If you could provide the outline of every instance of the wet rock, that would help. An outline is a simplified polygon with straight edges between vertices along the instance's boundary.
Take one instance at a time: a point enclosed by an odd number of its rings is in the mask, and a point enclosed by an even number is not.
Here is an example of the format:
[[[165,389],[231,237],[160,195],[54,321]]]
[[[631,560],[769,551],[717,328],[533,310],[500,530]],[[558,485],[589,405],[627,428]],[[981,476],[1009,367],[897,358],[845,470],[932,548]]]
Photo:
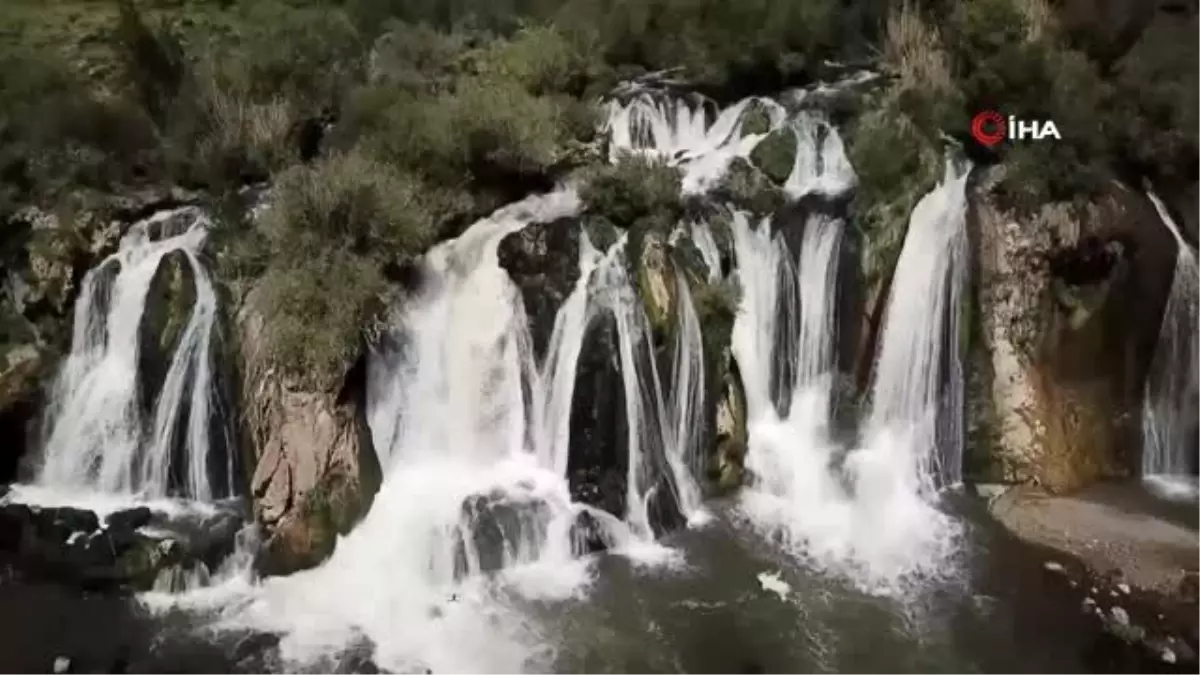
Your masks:
[[[605,315],[597,318],[584,338],[580,353],[572,401],[568,466],[568,479],[573,501],[594,506],[619,517],[624,515],[627,467],[627,426],[623,383],[619,364],[615,323],[611,316]]]
[[[734,370],[727,370],[716,409],[716,438],[715,477],[718,489],[722,492],[730,492],[741,486],[744,479],[744,461],[747,450],[748,436],[745,398],[740,378]]]
[[[143,534],[129,526],[137,520],[125,515],[101,530],[96,514],[90,511],[63,508],[39,509],[10,504],[0,508],[0,554],[25,577],[99,591],[149,590],[161,569],[184,560],[185,552],[176,542]]]
[[[477,495],[467,499],[462,506],[462,531],[456,558],[456,576],[463,577],[478,573],[494,572],[508,566],[510,557],[524,551],[530,552],[540,550],[545,540],[550,518],[550,509],[543,500],[498,492],[488,495]]]
[[[795,131],[789,127],[783,127],[772,132],[755,147],[750,156],[751,162],[778,185],[783,185],[791,173],[797,152],[798,139]]]
[[[572,526],[571,534],[573,550],[576,555],[585,555],[603,552],[609,548],[609,543],[606,538],[602,526],[597,518],[591,512],[584,510],[578,513]]]
[[[580,238],[582,221],[576,218],[567,218],[547,223],[532,223],[502,240],[497,251],[500,267],[505,270],[520,290],[530,325],[535,353],[539,359],[543,358],[553,330],[554,321],[558,311],[574,287],[579,275]]]
[[[1178,586],[1178,593],[1181,598],[1188,602],[1195,603],[1200,602],[1200,575],[1195,571],[1185,572]]]
[[[239,315],[239,368],[246,376],[240,379],[245,389],[237,397],[247,404],[242,416],[243,430],[254,468],[251,484],[254,518],[265,528],[266,543],[257,563],[259,570],[271,574],[284,574],[316,566],[332,552],[338,536],[347,533],[369,508],[381,481],[381,470],[365,417],[365,359],[359,359],[342,380],[326,391],[313,384],[290,381],[270,367],[269,357],[264,351],[266,326],[260,308],[261,288],[252,289]]]
[[[747,159],[738,157],[731,162],[727,171],[711,194],[711,199],[719,203],[731,204],[760,217],[775,212],[785,204],[787,197],[779,186],[774,183],[770,177]]]
[[[196,299],[195,272],[185,251],[177,250],[169,253],[161,259],[147,292],[146,302],[139,329],[138,369],[143,405],[152,406],[160,393],[175,351],[192,314]]]
[[[107,516],[105,520],[106,527],[117,530],[134,530],[143,527],[151,522],[153,515],[151,511],[148,507],[139,507],[115,512]]]
[[[979,261],[977,287],[980,340],[972,342],[972,361],[978,364],[978,380],[972,386],[969,426],[976,455],[969,470],[980,480],[1018,483],[1032,482],[1055,493],[1077,488],[1103,478],[1127,476],[1137,467],[1142,395],[1174,269],[1174,240],[1144,195],[1119,185],[1085,206],[1082,213],[1063,204],[1046,204],[1033,216],[1016,216],[997,206],[990,190],[1002,171],[994,168],[983,175],[972,195],[968,223]]]
[[[645,234],[639,251],[636,272],[638,290],[651,328],[659,339],[660,344],[672,333],[677,309],[677,287],[675,267],[670,254],[670,247],[665,236],[660,232],[652,231]]]

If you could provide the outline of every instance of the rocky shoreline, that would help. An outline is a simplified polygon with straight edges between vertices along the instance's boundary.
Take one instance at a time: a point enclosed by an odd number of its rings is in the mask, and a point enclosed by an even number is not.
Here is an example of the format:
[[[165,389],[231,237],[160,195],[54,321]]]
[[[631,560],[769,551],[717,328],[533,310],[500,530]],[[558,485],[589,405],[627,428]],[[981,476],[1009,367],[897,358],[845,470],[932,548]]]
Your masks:
[[[1094,618],[1104,637],[1096,646],[1107,666],[1117,671],[1166,672],[1196,672],[1200,624],[1198,619],[1197,564],[1200,554],[1195,504],[1173,504],[1159,500],[1137,483],[1104,483],[1066,496],[1052,495],[1027,486],[1008,488],[985,486],[978,489],[994,519],[1020,540],[1045,551],[1044,573],[1058,579],[1076,597],[1081,612]]]

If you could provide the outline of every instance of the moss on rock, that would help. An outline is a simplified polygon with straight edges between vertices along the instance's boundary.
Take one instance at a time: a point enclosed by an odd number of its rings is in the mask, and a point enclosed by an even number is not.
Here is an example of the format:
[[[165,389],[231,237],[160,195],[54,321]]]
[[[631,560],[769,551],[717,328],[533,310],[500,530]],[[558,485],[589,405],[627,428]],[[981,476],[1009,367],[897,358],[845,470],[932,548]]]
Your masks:
[[[750,154],[750,161],[768,177],[778,185],[784,184],[791,173],[796,157],[798,141],[795,131],[791,128],[785,126],[772,132],[758,144]]]
[[[718,200],[759,215],[773,213],[784,205],[786,197],[780,188],[762,171],[749,161],[740,157],[733,160],[715,191],[715,196]]]

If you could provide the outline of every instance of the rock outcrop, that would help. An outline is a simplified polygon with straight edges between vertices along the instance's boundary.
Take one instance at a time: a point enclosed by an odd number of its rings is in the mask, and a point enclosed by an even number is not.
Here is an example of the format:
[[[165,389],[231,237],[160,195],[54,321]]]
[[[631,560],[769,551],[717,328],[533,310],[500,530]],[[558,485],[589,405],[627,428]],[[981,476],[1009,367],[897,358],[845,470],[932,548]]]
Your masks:
[[[196,299],[196,289],[194,271],[184,251],[177,250],[169,253],[161,259],[147,292],[146,302],[139,329],[139,359],[138,370],[143,401],[148,404],[156,400],[161,389],[176,349],[190,318]]]
[[[58,583],[92,591],[145,591],[191,575],[206,575],[234,551],[236,538],[242,529],[243,519],[237,504],[218,505],[213,513],[173,514],[155,512],[144,506],[111,513],[102,519],[92,511],[68,507],[42,508],[16,504],[0,504],[0,563],[24,579]]]
[[[967,474],[981,480],[1036,483],[1052,491],[1070,490],[1101,478],[1128,475],[1138,462],[1141,388],[1152,356],[1173,271],[1175,254],[1174,242],[1145,196],[1117,184],[1104,196],[1075,212],[1066,204],[1048,204],[1030,218],[1017,218],[997,207],[988,192],[996,175],[991,171],[974,191],[969,224],[977,250],[977,339],[972,346],[969,400]]]
[[[240,398],[246,411],[244,435],[253,469],[251,487],[255,519],[266,529],[266,543],[258,567],[267,574],[285,574],[317,565],[333,551],[338,535],[347,533],[368,510],[381,481],[381,471],[365,418],[365,365],[360,364],[347,375],[340,391],[311,391],[291,381],[269,367],[262,351],[263,331],[270,330],[256,309],[257,292],[251,291],[239,318],[240,356],[243,385]]]

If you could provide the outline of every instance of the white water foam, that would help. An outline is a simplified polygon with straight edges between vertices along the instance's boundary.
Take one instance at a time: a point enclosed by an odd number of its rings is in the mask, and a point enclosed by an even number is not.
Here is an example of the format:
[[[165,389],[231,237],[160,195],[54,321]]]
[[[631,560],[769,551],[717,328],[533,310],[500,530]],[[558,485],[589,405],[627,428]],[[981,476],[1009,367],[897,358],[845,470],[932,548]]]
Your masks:
[[[160,213],[133,226],[121,241],[119,251],[101,262],[86,275],[75,308],[73,346],[55,385],[47,415],[50,430],[37,483],[46,489],[59,489],[72,494],[85,491],[160,499],[172,494],[204,501],[231,493],[232,465],[223,468],[225,484],[211,485],[210,429],[214,400],[211,343],[218,302],[209,273],[198,257],[210,222],[200,209],[189,207]],[[194,278],[195,302],[155,401],[143,402],[139,383],[140,329],[150,287],[163,257],[176,251],[184,255]],[[152,412],[147,420],[143,410]]]
[[[743,493],[742,510],[752,523],[781,539],[794,553],[822,567],[849,575],[858,585],[872,592],[897,593],[914,576],[939,575],[955,545],[957,527],[935,507],[938,468],[952,467],[960,446],[952,438],[939,455],[940,429],[958,429],[944,417],[961,385],[956,353],[942,354],[945,344],[957,345],[954,315],[965,269],[965,171],[948,165],[945,180],[915,207],[893,282],[863,445],[843,455],[829,436],[830,391],[833,368],[833,299],[836,295],[837,242],[831,234],[841,226],[814,216],[806,222],[797,271],[780,236],[772,234],[768,220],[754,230],[743,215],[733,219],[735,250],[743,297],[734,331],[733,347],[746,390],[751,435],[747,466],[755,480]],[[779,411],[770,379],[784,364],[796,375],[787,410]],[[790,323],[789,312],[798,312],[795,330],[779,330]],[[788,286],[794,283],[799,302],[790,302]],[[942,372],[944,361],[952,364],[951,372]]]
[[[1195,426],[1200,399],[1197,322],[1200,318],[1198,291],[1200,276],[1196,254],[1184,238],[1161,200],[1151,191],[1149,196],[1165,226],[1171,231],[1178,248],[1173,280],[1163,316],[1154,356],[1149,372],[1142,408],[1143,455],[1142,472],[1145,477],[1157,477],[1154,486],[1160,491],[1174,496],[1194,494],[1195,477],[1185,478],[1194,470]],[[1167,477],[1186,477],[1182,480],[1172,481]]]
[[[340,539],[332,557],[316,569],[256,584],[235,575],[225,586],[170,599],[172,606],[220,609],[221,625],[282,633],[281,656],[289,665],[322,664],[343,651],[368,643],[375,663],[388,670],[509,671],[544,668],[552,656],[536,625],[517,608],[518,600],[560,598],[583,594],[590,580],[590,561],[579,557],[573,529],[581,513],[587,512],[609,546],[641,563],[673,560],[668,550],[653,543],[645,517],[627,517],[629,526],[610,514],[571,502],[566,476],[569,413],[577,361],[585,329],[601,310],[613,311],[604,298],[620,244],[602,257],[583,239],[578,283],[558,313],[545,363],[537,365],[518,289],[498,265],[497,248],[501,239],[531,222],[548,222],[576,213],[580,205],[573,190],[563,188],[549,195],[527,198],[470,227],[459,239],[439,245],[425,257],[423,289],[398,312],[388,346],[373,353],[368,370],[369,416],[385,477],[368,515],[350,534]],[[631,448],[630,465],[641,466],[638,448]],[[634,332],[627,331],[628,351],[635,348]],[[631,430],[649,430],[632,417]],[[162,595],[146,600],[162,605]],[[637,473],[632,484],[645,484]]]

